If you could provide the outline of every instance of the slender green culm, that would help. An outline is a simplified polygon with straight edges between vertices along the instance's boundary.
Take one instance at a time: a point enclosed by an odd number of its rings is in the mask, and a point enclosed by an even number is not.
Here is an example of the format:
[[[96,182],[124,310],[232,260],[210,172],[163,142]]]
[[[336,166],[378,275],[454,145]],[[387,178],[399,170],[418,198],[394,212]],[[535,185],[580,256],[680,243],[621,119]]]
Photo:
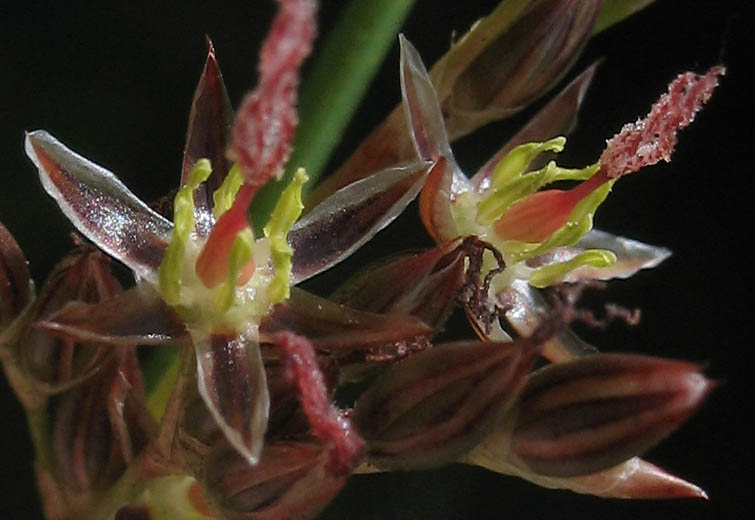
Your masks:
[[[629,17],[653,3],[655,0],[603,0],[601,8],[593,29],[593,35],[597,34]]]

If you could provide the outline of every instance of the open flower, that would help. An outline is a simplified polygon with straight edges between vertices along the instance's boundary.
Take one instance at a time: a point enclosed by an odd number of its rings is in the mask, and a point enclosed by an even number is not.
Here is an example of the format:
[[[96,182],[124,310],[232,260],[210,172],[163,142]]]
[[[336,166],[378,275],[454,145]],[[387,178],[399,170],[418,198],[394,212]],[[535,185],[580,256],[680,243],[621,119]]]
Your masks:
[[[505,267],[492,278],[490,291],[493,304],[505,308],[507,316],[517,316],[526,305],[521,300],[503,301],[520,280],[540,289],[564,281],[629,275],[639,268],[655,265],[667,255],[666,251],[618,239],[602,233],[591,233],[594,213],[619,178],[662,160],[669,160],[678,130],[688,125],[716,87],[718,77],[724,74],[724,67],[715,67],[703,76],[687,73],[679,76],[643,120],[627,125],[608,144],[599,161],[583,169],[561,168],[552,160],[537,170],[531,167],[541,154],[561,152],[566,141],[565,137],[553,137],[544,141],[507,145],[505,154],[499,154],[471,179],[464,176],[453,157],[433,85],[416,51],[406,40],[402,40],[402,84],[407,115],[417,154],[434,165],[420,199],[421,216],[430,234],[440,243],[462,236],[473,235],[489,242],[501,253]],[[538,120],[552,117],[550,104],[529,125],[551,127]],[[579,181],[572,189],[541,189],[551,184],[566,181]],[[575,87],[573,83],[553,103],[557,103]],[[628,253],[617,269],[618,253]],[[620,246],[616,254],[610,250],[613,244]],[[585,78],[577,78],[577,86]],[[482,330],[490,331],[483,323]]]
[[[643,268],[654,267],[669,255],[669,251],[592,229],[593,214],[618,178],[670,156],[678,130],[687,126],[710,96],[724,70],[718,66],[701,76],[690,73],[680,75],[643,121],[627,126],[610,142],[598,162],[584,169],[566,169],[538,157],[562,151],[566,140],[557,134],[568,131],[596,67],[592,65],[552,100],[472,178],[466,178],[456,163],[448,140],[466,132],[458,117],[453,116],[446,78],[437,71],[449,66],[453,49],[428,74],[415,49],[403,38],[401,75],[405,114],[417,156],[433,165],[420,198],[420,216],[441,250],[465,237],[476,237],[492,246],[479,265],[471,263],[466,275],[477,276],[475,291],[465,284],[466,311],[481,337],[492,342],[512,341],[496,318],[502,313],[516,332],[524,336],[533,335],[554,311],[535,290],[562,282],[627,277]],[[544,475],[529,467],[508,463],[506,448],[490,449],[486,440],[463,459],[502,472],[515,474],[546,485],[570,488],[582,492],[627,497],[672,496],[705,496],[700,489],[634,457],[614,468],[581,466],[579,476],[563,474]],[[576,41],[590,30],[594,20],[585,15],[588,3],[572,6],[557,2],[546,2],[540,17],[524,15],[515,22],[536,32],[566,14],[582,21],[570,27]],[[543,341],[544,355],[552,361],[564,362],[596,350],[564,327]],[[383,439],[382,426],[366,422],[371,442],[386,446],[371,454],[368,441],[368,457],[380,465],[411,466],[399,453],[401,443],[395,438]],[[394,381],[422,370],[430,353],[421,353],[414,358],[418,369],[396,367],[376,388],[386,387],[397,396],[391,400],[381,395],[370,400],[389,400],[376,409],[402,408],[408,399]],[[545,49],[536,67],[528,54],[511,68],[532,72],[532,90],[542,94],[545,77],[568,66],[569,60],[549,62]],[[391,153],[385,149],[385,133],[398,133],[393,113],[363,146],[376,161],[400,158],[405,152],[398,144]],[[374,275],[384,287],[398,282],[400,266],[410,267],[410,258],[357,275],[355,293],[377,294],[364,280]],[[351,163],[363,156],[357,152],[343,169],[321,186],[319,193],[325,193],[352,175]],[[461,48],[469,40],[486,45],[486,31],[475,26],[459,44]],[[692,384],[684,399],[698,403],[709,387]],[[556,183],[578,183],[570,190],[544,188]],[[604,461],[620,462],[627,457],[606,452]],[[627,444],[639,445],[649,440],[626,439]],[[490,112],[479,119],[480,124],[493,118]],[[421,459],[423,450],[415,448],[412,454]],[[515,61],[519,55],[513,51],[505,57]],[[585,363],[600,365],[596,356]],[[558,430],[557,419],[548,425]],[[479,89],[494,88],[485,83]]]
[[[575,170],[552,165],[545,168],[548,156],[564,147],[565,140],[558,135],[570,132],[597,67],[595,62],[558,93],[486,162],[473,177],[466,177],[456,163],[449,142],[490,122],[510,116],[543,95],[570,69],[589,37],[617,21],[602,16],[614,12],[612,6],[601,11],[601,3],[555,0],[544,2],[504,2],[473,26],[428,72],[412,45],[402,44],[402,88],[404,101],[361,145],[339,170],[323,181],[305,202],[309,205],[325,198],[334,190],[366,175],[365,165],[379,168],[417,155],[435,163],[433,173],[424,185],[419,211],[428,233],[439,243],[470,234],[492,243],[506,256],[506,273],[495,278],[486,316],[499,306],[505,310],[507,320],[519,335],[531,334],[550,309],[534,288],[560,281],[625,278],[640,270],[656,266],[668,257],[671,251],[592,228],[592,214],[615,180],[604,184],[593,178],[594,190],[588,185],[580,189],[590,196],[580,207],[582,214],[578,227],[573,219],[567,233],[552,233],[554,239],[543,242],[527,242],[508,238],[532,239],[541,237],[513,235],[498,239],[493,224],[506,233],[523,231],[515,218],[528,208],[522,207],[501,220],[503,210],[531,194],[531,204],[548,197],[561,199],[559,219],[548,218],[538,228],[541,235],[561,227],[580,198],[580,190],[559,196],[555,193],[533,195],[548,183],[582,181],[598,172],[596,166]],[[567,359],[596,350],[567,329],[549,342],[544,354],[551,360]],[[494,341],[511,339],[504,329],[477,312],[470,315],[473,325]],[[500,165],[503,170],[520,167],[497,189],[489,188],[493,172]],[[502,161],[515,147],[529,143],[507,160]],[[488,257],[485,269],[495,267]],[[552,216],[552,211],[540,214],[540,218]],[[626,6],[631,12],[641,6]]]
[[[270,400],[260,342],[277,344],[279,357],[298,361],[314,355],[310,341],[283,331],[259,330],[265,320],[290,308],[297,317],[310,312],[316,319],[330,319],[330,347],[353,350],[412,338],[431,331],[426,324],[407,315],[382,317],[349,309],[312,296],[304,312],[295,303],[308,298],[292,291],[290,286],[323,271],[344,258],[390,222],[417,194],[428,169],[422,161],[387,169],[337,193],[299,222],[301,190],[308,177],[301,169],[281,197],[261,237],[255,236],[245,214],[259,189],[280,174],[288,156],[297,119],[295,106],[300,64],[309,52],[315,29],[315,1],[287,0],[282,4],[261,53],[259,86],[243,101],[234,124],[230,124],[231,111],[212,47],[194,100],[184,158],[181,188],[173,200],[173,223],[149,208],[108,171],[76,154],[44,131],[30,132],[26,139],[27,153],[38,168],[43,185],[80,232],[135,273],[137,286],[98,306],[75,302],[41,320],[41,327],[68,336],[120,344],[190,343],[195,349],[198,392],[227,440],[250,464],[259,461],[270,412]],[[325,386],[316,382],[320,370],[312,357],[309,367],[294,376],[304,400],[319,396],[319,405],[307,409],[316,437],[330,446],[340,472],[347,472],[360,460],[361,443],[347,420],[329,403]],[[237,162],[229,169],[224,148],[230,139],[228,154]],[[317,429],[317,424],[331,420],[333,427]]]
[[[402,38],[402,88],[405,110],[417,155],[434,164],[420,198],[420,214],[430,235],[440,244],[466,236],[475,236],[487,242],[499,253],[485,259],[480,274],[481,300],[467,302],[467,313],[480,336],[489,341],[505,341],[510,338],[497,319],[501,313],[515,330],[525,336],[537,331],[537,324],[552,312],[532,288],[543,288],[562,282],[629,276],[641,268],[654,266],[668,256],[668,251],[592,230],[593,214],[619,178],[662,160],[668,161],[676,141],[677,131],[687,126],[711,95],[725,69],[719,66],[700,76],[689,72],[677,77],[643,120],[625,126],[607,145],[598,162],[583,169],[561,168],[553,160],[539,168],[532,166],[541,154],[561,152],[567,139],[550,134],[579,104],[579,98],[593,71],[589,69],[568,86],[471,179],[466,177],[455,162],[434,85],[413,45]],[[663,490],[665,481],[679,493],[699,494],[697,489],[642,463],[623,475],[632,477],[638,497],[644,495],[647,482],[656,481],[658,490]],[[552,361],[564,362],[595,350],[567,330],[547,340],[543,354]],[[549,483],[591,493],[616,477],[608,474],[587,485],[565,478]],[[513,470],[498,466],[498,470],[512,472],[538,482],[538,468]],[[578,181],[572,189],[542,189],[551,183]],[[474,450],[469,460],[479,462]],[[586,363],[599,363],[598,358],[590,358]],[[493,458],[507,458],[500,453]]]
[[[660,261],[668,252],[590,230],[595,209],[618,178],[670,152],[677,128],[685,126],[713,89],[719,69],[701,78],[682,76],[645,122],[627,128],[610,143],[599,164],[575,171],[540,162],[540,155],[561,151],[565,139],[553,137],[570,125],[595,66],[574,81],[471,180],[457,167],[448,141],[517,111],[544,93],[567,71],[591,34],[602,2],[561,0],[505,2],[459,41],[429,75],[411,45],[401,37],[403,105],[376,134],[390,137],[363,149],[314,196],[322,202],[300,218],[306,171],[296,170],[263,229],[252,229],[247,216],[262,187],[285,170],[296,127],[299,70],[314,37],[315,0],[280,0],[280,10],[261,52],[258,87],[245,98],[234,121],[212,45],[192,106],[179,190],[161,213],[152,210],[108,171],[76,154],[44,131],[27,133],[26,148],[47,191],[82,234],[133,271],[137,285],[124,292],[113,286],[105,256],[90,245],[73,257],[66,291],[45,290],[35,305],[23,254],[0,225],[0,355],[12,382],[28,411],[39,447],[38,479],[49,517],[132,518],[168,514],[188,518],[310,518],[326,505],[354,471],[426,468],[459,461],[523,477],[539,484],[607,496],[633,498],[706,496],[702,490],[637,458],[694,413],[713,386],[696,364],[625,355],[596,355],[570,359],[588,348],[565,328],[572,321],[592,316],[575,308],[574,291],[563,288],[550,307],[532,290],[565,281],[626,275]],[[293,286],[343,260],[398,215],[420,193],[420,214],[438,247],[380,260],[323,299]],[[464,308],[482,339],[430,344],[457,303]],[[136,358],[135,345],[178,344],[178,358],[155,379],[152,363],[168,348]],[[63,392],[51,411],[33,393],[41,380],[46,391]],[[503,311],[522,336],[512,340],[496,319]],[[575,182],[571,190],[541,190],[553,182]],[[46,446],[44,419],[54,417],[54,434]],[[541,355],[560,362],[532,371]],[[38,362],[32,373],[22,354]],[[394,140],[397,120],[405,135]]]

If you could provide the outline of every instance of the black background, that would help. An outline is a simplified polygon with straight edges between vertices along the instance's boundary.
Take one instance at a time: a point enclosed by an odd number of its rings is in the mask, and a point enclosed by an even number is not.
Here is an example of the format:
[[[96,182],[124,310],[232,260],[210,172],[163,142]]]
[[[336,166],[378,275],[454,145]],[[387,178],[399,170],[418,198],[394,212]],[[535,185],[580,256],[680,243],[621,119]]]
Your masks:
[[[593,161],[622,124],[644,114],[675,74],[690,69],[700,72],[721,61],[730,68],[713,98],[692,126],[683,133],[671,164],[658,166],[620,181],[597,216],[597,227],[670,248],[675,255],[658,268],[618,283],[600,297],[643,308],[643,322],[633,330],[619,325],[591,338],[607,351],[630,350],[704,362],[709,375],[722,383],[695,417],[648,455],[649,459],[706,488],[711,501],[632,502],[600,499],[538,488],[525,482],[458,465],[436,471],[355,477],[321,517],[326,518],[587,518],[739,518],[752,510],[750,469],[752,464],[751,407],[752,254],[752,107],[753,23],[742,2],[661,0],[640,14],[593,39],[571,75],[599,57],[604,59],[585,102],[580,124],[560,162],[577,167]],[[0,218],[23,247],[38,285],[69,245],[70,225],[40,188],[35,169],[23,154],[23,131],[44,128],[86,157],[111,169],[144,200],[157,199],[177,184],[188,108],[205,56],[204,34],[212,36],[234,105],[255,81],[256,53],[273,13],[271,0],[257,0],[239,6],[190,1],[168,6],[150,2],[107,2],[95,7],[77,3],[21,4],[3,22],[0,143]],[[2,377],[0,435],[0,518],[37,518],[41,516],[31,471],[31,452],[23,416]],[[463,33],[476,18],[492,10],[495,0],[438,1],[420,0],[403,30],[430,65],[446,50],[453,31]],[[334,158],[333,168],[399,100],[398,55],[394,46]],[[417,224],[416,208],[412,208],[339,274],[387,251],[431,244]],[[526,113],[510,123],[495,125],[455,145],[458,159],[466,171],[474,171],[526,117]],[[321,11],[322,33],[333,23],[342,3],[324,0]],[[328,290],[330,280],[313,280],[312,290]]]

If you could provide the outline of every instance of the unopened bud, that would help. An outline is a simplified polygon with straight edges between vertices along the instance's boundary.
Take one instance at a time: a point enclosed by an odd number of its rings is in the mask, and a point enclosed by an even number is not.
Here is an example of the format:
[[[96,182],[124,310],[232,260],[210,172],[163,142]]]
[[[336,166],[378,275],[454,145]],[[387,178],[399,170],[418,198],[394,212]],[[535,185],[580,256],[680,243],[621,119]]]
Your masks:
[[[0,222],[0,334],[18,316],[33,298],[30,282],[30,277],[27,262],[20,248],[12,236]]]
[[[89,376],[98,369],[113,350],[109,345],[92,343],[80,343],[71,338],[54,336],[50,332],[31,326],[20,343],[22,363],[29,375],[34,378],[43,391],[53,393],[58,392],[73,385]],[[109,298],[121,291],[121,287],[110,271],[108,261],[100,252],[83,247],[62,260],[47,281],[32,311],[31,323],[41,321],[71,301],[80,301],[86,303],[95,303]]]
[[[562,77],[579,55],[591,34],[601,3],[597,1],[548,0],[534,3],[510,26],[505,25],[505,15],[496,22],[497,12],[509,8],[505,4],[484,20],[454,47],[445,58],[449,63],[461,68],[461,63],[467,62],[455,80],[448,96],[442,103],[447,115],[447,127],[452,139],[464,135],[489,122],[508,116],[537,99]],[[476,45],[483,35],[473,34],[487,32],[483,50]],[[445,72],[441,69],[441,82],[456,71]],[[445,85],[441,83],[438,90],[444,90]]]
[[[209,496],[218,507],[230,518],[246,518],[265,519],[294,518],[300,519],[313,517],[329,502],[345,483],[346,476],[336,476],[324,469],[330,456],[321,446],[311,443],[273,442],[265,445],[258,463],[253,467],[226,443],[221,443],[208,455],[204,484]]]
[[[356,404],[354,414],[357,429],[367,442],[367,458],[378,467],[409,469],[437,466],[452,462],[474,446],[494,427],[523,385],[527,374],[536,359],[538,350],[524,340],[516,343],[459,342],[424,351],[394,365],[372,385]]]
[[[597,354],[569,362],[551,365],[533,374],[522,392],[513,422],[511,456],[514,463],[542,475],[563,476],[585,475],[607,469],[647,450],[673,431],[696,410],[713,385],[700,372],[700,366],[691,363],[632,355]]]
[[[401,256],[391,261],[372,266],[358,273],[341,286],[331,297],[335,301],[360,310],[390,314],[408,314],[419,318],[435,330],[439,329],[445,322],[452,310],[457,296],[463,285],[466,255],[462,240],[455,240],[434,248],[424,253],[413,253]]]
[[[54,452],[59,481],[74,494],[103,490],[115,481],[127,465],[146,444],[154,426],[146,413],[142,375],[133,349],[124,349],[119,355],[120,359],[114,361],[95,378],[64,394],[56,414],[54,426]]]

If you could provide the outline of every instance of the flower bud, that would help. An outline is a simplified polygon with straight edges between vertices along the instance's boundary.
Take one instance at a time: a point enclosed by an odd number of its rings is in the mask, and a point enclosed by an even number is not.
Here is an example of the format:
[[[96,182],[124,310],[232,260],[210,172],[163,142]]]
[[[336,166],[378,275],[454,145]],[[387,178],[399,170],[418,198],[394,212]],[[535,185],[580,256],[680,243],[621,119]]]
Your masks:
[[[115,360],[96,377],[64,394],[55,416],[53,439],[55,458],[59,481],[74,494],[103,490],[116,480],[125,467],[146,444],[154,427],[146,412],[142,376],[134,350],[123,348],[119,354],[119,359]]]
[[[567,489],[577,493],[588,494],[608,498],[633,499],[656,499],[707,498],[705,491],[696,485],[672,474],[657,466],[637,457],[596,473],[570,477],[557,477],[538,474],[526,468],[512,464],[508,458],[506,442],[502,441],[507,432],[495,431],[464,457],[461,462],[482,467],[494,472],[519,477],[543,487],[554,489]]]
[[[455,240],[422,253],[412,253],[399,256],[386,262],[371,266],[353,276],[330,297],[338,302],[360,310],[389,314],[408,314],[419,318],[435,331],[442,327],[454,307],[456,299],[465,281],[464,274],[467,252],[462,240]]]
[[[54,336],[47,331],[30,326],[20,344],[22,363],[27,372],[36,380],[43,391],[53,393],[61,391],[89,376],[98,369],[113,349],[107,345],[96,343],[80,343],[71,338]],[[81,248],[67,257],[58,264],[46,283],[32,311],[31,318],[32,323],[41,321],[71,301],[81,301],[87,303],[95,303],[109,298],[121,291],[120,286],[109,270],[109,262],[100,252],[87,248]]]
[[[286,362],[277,356],[277,351],[268,344],[263,350],[268,388],[270,395],[270,416],[268,422],[268,432],[271,437],[281,438],[290,438],[304,434],[309,431],[309,423],[300,403],[296,381],[291,378]],[[333,394],[338,384],[341,373],[340,361],[329,356],[317,356],[317,366],[322,376],[329,395]]]
[[[526,339],[519,342],[502,343],[462,342],[440,346],[419,353],[394,365],[372,385],[357,403],[353,414],[357,428],[367,442],[367,456],[369,461],[380,467],[406,469],[425,468],[452,462],[479,442],[495,425],[521,388],[538,352]]]
[[[0,222],[0,334],[18,316],[33,298],[32,287],[27,263],[23,253],[14,239],[4,226]]]
[[[346,476],[336,476],[325,470],[328,458],[327,451],[320,446],[312,443],[273,442],[265,445],[257,465],[252,466],[225,443],[218,444],[208,456],[205,473],[204,486],[214,503],[230,518],[278,519],[283,518],[313,518],[345,484]]]
[[[613,354],[597,354],[573,361],[551,365],[533,374],[522,392],[512,421],[511,456],[513,463],[542,475],[559,476],[585,475],[607,469],[647,450],[673,431],[696,410],[713,385],[700,372],[700,367],[691,363],[633,355]]]
[[[508,116],[537,99],[562,77],[579,55],[590,36],[601,5],[599,1],[548,0],[533,3],[510,25],[505,25],[506,16],[497,16],[495,11],[476,28],[478,33],[487,32],[484,44],[475,45],[482,35],[475,38],[462,39],[437,66],[439,70],[433,70],[433,77],[440,77],[438,88],[447,118],[447,128],[452,139],[466,134],[487,123]],[[448,97],[443,94],[446,86],[455,75]]]

